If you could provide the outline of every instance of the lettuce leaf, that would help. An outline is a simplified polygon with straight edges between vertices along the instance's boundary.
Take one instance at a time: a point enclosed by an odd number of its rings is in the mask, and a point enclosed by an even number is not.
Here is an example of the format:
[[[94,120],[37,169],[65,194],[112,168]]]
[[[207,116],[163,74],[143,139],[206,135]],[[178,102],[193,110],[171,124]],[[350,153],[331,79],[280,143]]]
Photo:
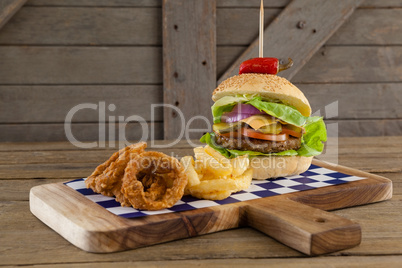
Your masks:
[[[283,104],[279,103],[269,102],[262,101],[261,97],[255,97],[246,103],[252,105],[261,111],[263,111],[268,114],[275,117],[280,119],[290,124],[298,126],[302,126],[306,123],[307,117],[303,116],[298,110],[293,107]]]
[[[224,112],[228,112],[232,110],[235,105],[240,102],[252,105],[261,111],[278,118],[290,124],[298,126],[302,126],[306,123],[307,117],[303,116],[298,110],[293,107],[280,103],[271,102],[263,101],[261,97],[257,96],[238,95],[236,96],[226,96],[220,99],[211,107],[213,116],[214,123],[221,123],[221,117]]]
[[[211,132],[213,133],[207,133],[203,135],[200,139],[200,142],[205,143],[220,153],[227,158],[234,158],[235,156],[230,153],[227,149],[217,144],[215,140],[215,133]]]
[[[243,155],[247,154],[251,157],[262,156],[302,156],[306,157],[319,155],[323,150],[324,146],[323,142],[327,141],[327,134],[325,124],[322,117],[314,116],[316,117],[308,117],[306,120],[306,124],[302,126],[304,127],[306,132],[302,137],[302,144],[300,149],[296,150],[289,150],[278,153],[274,153],[268,154],[252,151],[233,150],[227,149],[221,146],[216,143],[216,138],[215,133],[207,133],[201,137],[200,141],[207,144],[223,155],[228,158],[232,158]]]
[[[301,147],[298,151],[298,154],[304,156],[313,156],[321,154],[324,148],[323,142],[327,142],[327,133],[326,129],[325,124],[322,117],[314,116],[316,117],[309,117],[304,127],[306,132],[303,134]]]
[[[212,112],[213,118],[214,123],[220,123],[221,121],[221,117],[224,112],[230,112],[237,103],[241,102],[245,102],[249,100],[250,99],[246,96],[242,95],[239,95],[235,96],[226,96],[220,99],[213,104],[211,108]]]

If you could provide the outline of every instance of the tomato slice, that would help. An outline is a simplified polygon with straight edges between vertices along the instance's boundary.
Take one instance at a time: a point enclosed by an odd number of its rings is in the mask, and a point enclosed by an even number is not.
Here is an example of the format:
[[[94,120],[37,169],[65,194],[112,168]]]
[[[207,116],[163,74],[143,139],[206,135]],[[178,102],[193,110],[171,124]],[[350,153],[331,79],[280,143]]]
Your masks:
[[[264,140],[275,141],[286,141],[288,138],[288,134],[284,133],[278,134],[264,134],[251,129],[243,128],[240,131],[242,135],[252,138]]]
[[[241,128],[240,131],[231,132],[225,133],[217,133],[220,135],[225,137],[234,138],[238,138],[242,136],[263,140],[274,141],[286,141],[288,138],[288,134],[284,133],[278,134],[264,134],[251,129],[245,128]]]
[[[282,127],[282,132],[280,133],[283,133],[299,138],[303,135],[301,134],[303,133],[295,131],[284,127]]]
[[[243,136],[236,131],[232,131],[234,132],[228,132],[224,133],[214,132],[217,134],[221,136],[227,137],[230,138],[241,138],[239,137]]]

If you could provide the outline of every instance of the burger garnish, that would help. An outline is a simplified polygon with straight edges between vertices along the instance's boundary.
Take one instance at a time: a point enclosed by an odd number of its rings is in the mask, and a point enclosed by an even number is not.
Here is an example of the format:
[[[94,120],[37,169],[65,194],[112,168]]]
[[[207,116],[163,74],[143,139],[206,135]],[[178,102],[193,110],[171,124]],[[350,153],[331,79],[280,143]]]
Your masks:
[[[286,79],[270,74],[243,73],[226,80],[220,84],[213,94],[214,105],[211,107],[214,121],[213,132],[207,133],[201,138],[201,142],[206,143],[227,158],[233,158],[238,156],[247,155],[251,158],[271,157],[282,158],[292,166],[292,171],[285,169],[277,175],[283,176],[303,172],[310,165],[312,157],[322,153],[326,139],[326,129],[322,117],[316,116],[311,117],[311,108],[303,93]],[[259,178],[264,175],[259,174]]]
[[[260,58],[255,58],[244,61],[240,66],[239,70],[239,74],[246,73],[251,73],[272,74],[276,74],[291,67],[293,64],[293,62],[291,58],[288,59],[288,63],[284,64],[280,63],[279,59],[270,57],[258,57]]]
[[[295,155],[312,156],[320,154],[323,148],[323,143],[316,144],[304,139],[302,140],[303,134],[310,134],[309,132],[312,128],[320,130],[315,132],[320,138],[320,140],[325,140],[326,135],[325,126],[321,117],[308,117],[303,115],[294,107],[278,102],[278,100],[263,100],[260,96],[252,95],[239,95],[237,96],[226,96],[216,101],[212,107],[212,111],[214,119],[213,132],[205,135],[202,141],[207,142],[207,135],[211,136],[211,140],[215,140],[216,145],[220,145],[224,139],[221,138],[217,139],[216,136],[221,136],[232,139],[246,139],[237,147],[232,145],[225,154],[229,158],[244,154],[255,155],[267,154],[259,150],[245,151],[243,145],[248,138],[249,143],[253,144],[258,140],[269,142],[279,143],[278,145],[269,146],[277,149],[270,150],[269,154],[276,153],[280,153],[280,155]],[[295,145],[293,149],[279,144],[295,139],[301,140],[298,142],[287,142]],[[261,148],[260,142],[257,148]],[[303,148],[300,152],[296,151]],[[254,146],[249,147],[251,150]]]

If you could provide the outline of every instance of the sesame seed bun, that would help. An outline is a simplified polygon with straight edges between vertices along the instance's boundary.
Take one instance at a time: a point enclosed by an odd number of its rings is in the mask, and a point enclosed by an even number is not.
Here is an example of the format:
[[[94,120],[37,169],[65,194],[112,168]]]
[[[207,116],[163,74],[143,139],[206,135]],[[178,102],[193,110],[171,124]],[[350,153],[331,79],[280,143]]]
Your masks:
[[[267,100],[278,100],[287,105],[295,107],[303,116],[311,116],[311,108],[307,99],[299,89],[286,79],[275,75],[251,73],[245,73],[243,74],[234,76],[227,79],[220,84],[214,91],[212,95],[213,101],[216,101],[225,96],[241,95],[246,94],[256,94]]]

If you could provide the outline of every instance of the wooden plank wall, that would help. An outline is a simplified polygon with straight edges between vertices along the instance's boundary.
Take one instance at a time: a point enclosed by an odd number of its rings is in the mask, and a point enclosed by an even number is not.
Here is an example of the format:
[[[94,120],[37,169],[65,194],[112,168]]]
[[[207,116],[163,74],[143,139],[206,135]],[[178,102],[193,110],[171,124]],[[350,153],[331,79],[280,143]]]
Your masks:
[[[27,0],[2,0],[0,3],[0,28],[7,23],[10,18],[25,4]]]
[[[87,103],[98,104],[97,108],[79,110],[73,118],[72,130],[78,140],[98,140],[98,130],[104,128],[106,139],[109,134],[122,135],[115,123],[120,115],[126,119],[136,114],[154,130],[152,138],[163,139],[163,113],[161,109],[152,111],[151,104],[163,103],[162,10],[161,1],[153,0],[28,0],[27,4],[0,30],[0,141],[54,141],[65,140],[64,121],[69,110],[78,104]],[[384,1],[366,0],[340,29],[333,35],[292,80],[304,91],[314,110],[328,117],[327,123],[338,123],[339,136],[365,136],[402,135],[402,36],[402,5],[400,1],[388,0]],[[258,35],[258,14],[259,0],[217,0],[216,21],[217,62],[216,74],[219,78],[231,64]],[[290,1],[265,0],[265,20],[268,25]],[[143,134],[141,124],[133,121],[125,128],[124,135],[126,139],[139,139]],[[328,106],[332,104],[339,107],[337,114]],[[98,112],[104,104],[105,110],[103,115]]]
[[[197,139],[210,129],[212,120],[210,108],[213,103],[211,99],[212,92],[216,85],[216,0],[189,0],[181,1],[163,0],[163,80],[164,102],[165,106],[164,111],[164,139],[173,140],[183,138]]]
[[[287,61],[290,56],[294,62],[292,68],[286,70],[278,75],[290,80],[294,77],[311,58],[353,13],[363,0],[323,1],[318,5],[316,0],[297,0],[291,1],[275,19],[274,21],[265,27],[263,37],[263,51],[283,61]],[[259,54],[259,48],[260,40],[258,36],[249,46],[225,72],[218,80],[219,83],[234,75],[238,74],[241,63]]]
[[[162,109],[151,110],[151,104],[163,103],[162,78],[162,14],[160,1],[53,1],[31,0],[8,22],[0,32],[0,141],[53,141],[66,140],[64,121],[70,109],[77,105],[84,103],[98,104],[97,109],[81,109],[74,115],[71,129],[77,140],[84,141],[98,140],[100,127],[103,138],[115,137],[133,140],[141,138],[144,133],[140,123],[133,122],[137,119],[148,124],[149,131],[154,130],[152,137],[149,132],[148,138],[163,139],[163,116]],[[122,123],[120,130],[117,123],[119,115],[125,120],[133,115],[139,116],[126,126]]]

